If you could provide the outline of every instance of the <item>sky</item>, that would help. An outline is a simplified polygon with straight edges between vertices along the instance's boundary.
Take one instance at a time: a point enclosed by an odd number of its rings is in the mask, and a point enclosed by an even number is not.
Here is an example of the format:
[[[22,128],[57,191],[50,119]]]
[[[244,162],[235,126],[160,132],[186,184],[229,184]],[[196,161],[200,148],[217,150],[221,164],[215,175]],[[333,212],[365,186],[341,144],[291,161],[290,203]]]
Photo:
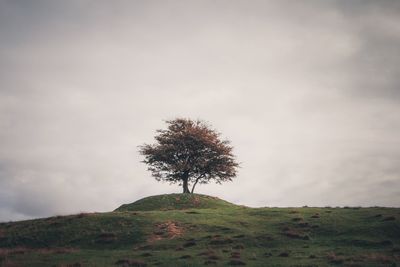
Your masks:
[[[238,175],[231,183],[202,185],[195,187],[198,193],[213,195],[238,204],[254,207],[321,206],[400,206],[400,1],[311,1],[204,0],[200,1],[125,1],[53,0],[41,1],[0,0],[0,222],[83,212],[108,211],[146,196],[168,193],[180,193],[182,189],[177,185],[157,182],[146,169],[138,152],[138,145],[154,142],[155,130],[165,128],[165,120],[181,117],[205,120],[232,142],[237,160],[242,163]]]

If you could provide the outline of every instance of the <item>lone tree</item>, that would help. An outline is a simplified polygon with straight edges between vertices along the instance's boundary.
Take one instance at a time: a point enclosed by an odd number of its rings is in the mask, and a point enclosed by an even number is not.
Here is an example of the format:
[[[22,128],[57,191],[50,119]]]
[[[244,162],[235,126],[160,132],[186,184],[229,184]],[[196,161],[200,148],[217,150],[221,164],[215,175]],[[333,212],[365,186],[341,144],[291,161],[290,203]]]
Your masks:
[[[140,153],[146,158],[142,161],[149,165],[148,169],[156,179],[158,181],[166,181],[172,184],[177,183],[183,186],[183,193],[193,193],[197,183],[206,184],[213,180],[219,184],[226,181],[231,181],[236,175],[238,165],[232,152],[233,148],[228,140],[221,140],[219,133],[209,127],[205,122],[200,120],[194,121],[189,119],[177,118],[177,119],[166,121],[168,126],[166,130],[157,130],[157,134],[155,137],[156,143],[151,145],[147,144],[140,146]],[[189,190],[189,184],[193,184],[191,190]]]

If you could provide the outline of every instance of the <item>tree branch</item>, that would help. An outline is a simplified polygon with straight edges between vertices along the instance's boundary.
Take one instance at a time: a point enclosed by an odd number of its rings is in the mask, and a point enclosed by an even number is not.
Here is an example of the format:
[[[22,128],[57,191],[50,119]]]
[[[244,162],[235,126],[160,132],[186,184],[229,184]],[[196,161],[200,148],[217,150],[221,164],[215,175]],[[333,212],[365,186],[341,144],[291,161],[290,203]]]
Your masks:
[[[191,193],[193,194],[194,190],[195,187],[199,180],[205,176],[202,174],[200,176],[196,178],[195,182],[192,187]]]

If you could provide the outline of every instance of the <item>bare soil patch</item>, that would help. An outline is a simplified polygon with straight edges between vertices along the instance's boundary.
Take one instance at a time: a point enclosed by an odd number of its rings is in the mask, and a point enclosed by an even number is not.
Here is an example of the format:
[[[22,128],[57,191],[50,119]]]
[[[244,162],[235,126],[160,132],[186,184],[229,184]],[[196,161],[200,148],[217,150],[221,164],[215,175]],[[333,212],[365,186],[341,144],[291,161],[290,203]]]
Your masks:
[[[177,237],[182,235],[184,232],[184,228],[180,223],[172,221],[167,221],[165,222],[156,224],[153,233],[148,240],[149,243],[154,242],[163,239],[173,239]]]

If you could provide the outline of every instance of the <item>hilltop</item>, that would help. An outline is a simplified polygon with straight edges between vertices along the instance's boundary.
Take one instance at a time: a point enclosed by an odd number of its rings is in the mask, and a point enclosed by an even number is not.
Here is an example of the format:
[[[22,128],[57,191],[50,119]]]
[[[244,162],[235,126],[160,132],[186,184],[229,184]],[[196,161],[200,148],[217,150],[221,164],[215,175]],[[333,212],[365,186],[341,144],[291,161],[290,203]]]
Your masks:
[[[233,204],[215,197],[199,194],[163,194],[165,195],[150,196],[129,204],[125,204],[116,209],[115,211],[138,211],[171,210],[194,209],[208,209],[227,208],[237,206]]]
[[[309,208],[253,208],[238,206],[217,198],[204,195],[171,194],[145,198],[130,204],[122,205],[113,212],[99,213],[87,213],[0,224],[0,266],[199,266],[230,266],[234,265],[263,266],[398,266],[400,262],[400,209],[392,208]]]

